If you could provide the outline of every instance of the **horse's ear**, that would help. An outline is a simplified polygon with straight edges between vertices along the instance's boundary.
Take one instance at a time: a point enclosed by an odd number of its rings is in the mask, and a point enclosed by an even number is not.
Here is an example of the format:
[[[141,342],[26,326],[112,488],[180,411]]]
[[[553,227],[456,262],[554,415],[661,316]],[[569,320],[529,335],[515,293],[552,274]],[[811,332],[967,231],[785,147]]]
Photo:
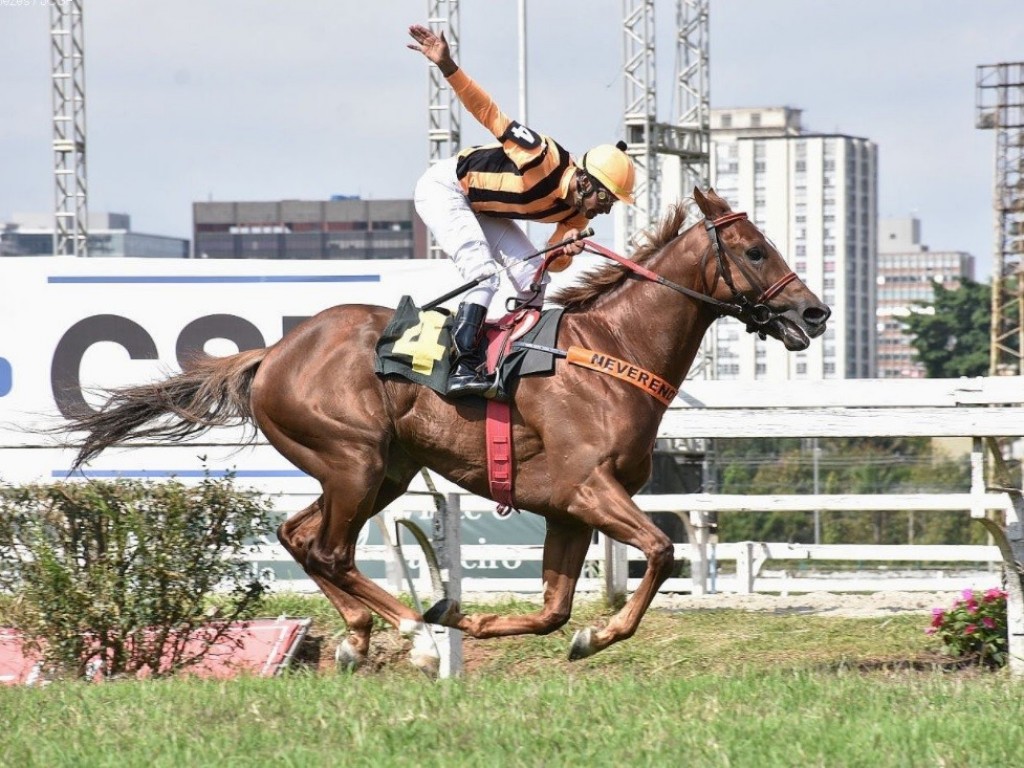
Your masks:
[[[709,188],[707,198],[718,208],[723,212],[731,212],[731,205],[712,188]]]
[[[695,186],[693,190],[693,198],[698,207],[706,218],[713,218],[713,214],[711,212],[711,204],[707,197],[702,192],[699,187]]]
[[[713,188],[709,188],[706,195],[697,187],[695,187],[693,193],[694,200],[699,208],[706,218],[716,218],[727,213],[731,210],[727,202],[716,193]]]

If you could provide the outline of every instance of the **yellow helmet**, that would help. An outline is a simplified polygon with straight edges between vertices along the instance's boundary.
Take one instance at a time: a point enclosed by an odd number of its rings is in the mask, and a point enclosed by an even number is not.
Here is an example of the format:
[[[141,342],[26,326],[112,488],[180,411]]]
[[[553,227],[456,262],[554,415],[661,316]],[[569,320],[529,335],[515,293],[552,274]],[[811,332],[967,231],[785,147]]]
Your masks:
[[[627,144],[620,140],[616,145],[604,144],[595,147],[584,153],[581,164],[584,170],[596,179],[619,199],[631,205],[635,202],[633,191],[635,180],[635,168],[632,160],[625,152]]]

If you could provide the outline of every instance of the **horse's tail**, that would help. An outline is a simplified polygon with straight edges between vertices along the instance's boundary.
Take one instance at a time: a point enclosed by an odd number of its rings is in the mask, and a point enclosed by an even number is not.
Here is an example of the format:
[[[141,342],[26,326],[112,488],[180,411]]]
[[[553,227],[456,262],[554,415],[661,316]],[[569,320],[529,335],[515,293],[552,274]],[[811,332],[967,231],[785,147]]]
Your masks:
[[[201,357],[191,362],[183,372],[154,383],[111,390],[105,403],[98,411],[89,411],[72,417],[68,431],[86,433],[72,466],[75,470],[108,447],[144,438],[157,438],[177,442],[215,427],[252,424],[252,413],[249,398],[253,377],[269,349],[264,348],[246,351],[226,357]]]

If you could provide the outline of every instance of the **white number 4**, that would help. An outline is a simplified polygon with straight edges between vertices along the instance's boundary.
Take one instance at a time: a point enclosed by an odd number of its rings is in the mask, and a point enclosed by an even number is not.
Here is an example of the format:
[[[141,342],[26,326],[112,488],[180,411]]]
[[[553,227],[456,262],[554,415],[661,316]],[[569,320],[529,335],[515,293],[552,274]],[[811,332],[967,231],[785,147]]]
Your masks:
[[[516,123],[515,126],[510,130],[510,134],[519,140],[524,145],[531,146],[536,143],[536,139],[533,133],[528,129],[526,127]]]

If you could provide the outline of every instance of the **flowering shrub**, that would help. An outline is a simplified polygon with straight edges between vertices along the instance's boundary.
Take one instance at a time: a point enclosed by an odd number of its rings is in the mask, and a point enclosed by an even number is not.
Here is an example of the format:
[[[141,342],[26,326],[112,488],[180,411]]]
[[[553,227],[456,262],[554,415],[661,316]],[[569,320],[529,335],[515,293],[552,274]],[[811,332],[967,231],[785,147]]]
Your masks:
[[[979,664],[995,667],[1003,666],[1007,659],[1008,636],[1007,627],[1007,592],[993,587],[979,596],[971,589],[964,590],[961,599],[955,601],[951,609],[933,608],[931,625],[925,633],[937,636],[943,643],[947,652],[955,656],[973,660]]]

